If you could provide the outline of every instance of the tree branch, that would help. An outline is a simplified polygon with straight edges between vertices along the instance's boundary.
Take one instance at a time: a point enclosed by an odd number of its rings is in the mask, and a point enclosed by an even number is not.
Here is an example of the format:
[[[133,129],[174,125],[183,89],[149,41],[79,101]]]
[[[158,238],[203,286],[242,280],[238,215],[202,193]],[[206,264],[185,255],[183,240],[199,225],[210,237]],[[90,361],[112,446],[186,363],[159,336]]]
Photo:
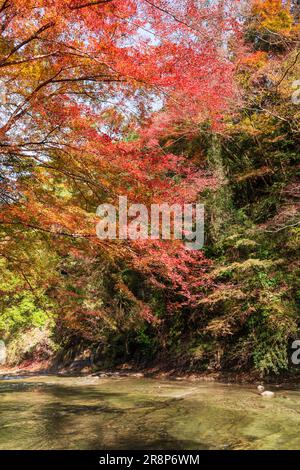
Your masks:
[[[106,4],[111,2],[114,0],[94,0],[80,5],[70,6],[70,9],[73,10],[77,10],[92,6],[98,6],[96,5]]]
[[[298,59],[300,55],[300,51],[299,51],[296,56],[293,62],[286,70],[279,81],[276,84],[276,88],[280,87],[279,86],[285,78],[289,72],[297,63]]]
[[[1,65],[7,61],[12,55],[25,45],[34,40],[35,39],[37,39],[40,34],[50,28],[54,26],[55,22],[51,22],[38,29],[34,34],[14,47],[11,51],[0,63]]]
[[[8,8],[10,7],[9,0],[5,0],[1,7],[0,8],[0,14]]]

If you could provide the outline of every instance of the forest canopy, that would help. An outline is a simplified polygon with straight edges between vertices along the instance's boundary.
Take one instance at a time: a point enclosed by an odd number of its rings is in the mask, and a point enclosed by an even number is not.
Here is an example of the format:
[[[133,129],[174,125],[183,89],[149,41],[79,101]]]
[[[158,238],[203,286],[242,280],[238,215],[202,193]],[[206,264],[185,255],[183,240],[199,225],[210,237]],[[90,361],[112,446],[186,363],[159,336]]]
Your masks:
[[[0,5],[1,30],[0,39],[0,335],[7,343],[10,363],[58,357],[71,362],[77,357],[88,357],[94,367],[110,367],[127,362],[146,365],[158,362],[189,370],[246,370],[263,374],[282,373],[288,369],[288,343],[298,335],[300,318],[299,259],[300,229],[299,225],[300,5],[298,1],[268,0],[176,0],[67,0],[1,0]],[[100,204],[116,204],[120,195],[139,205],[200,203],[205,205],[205,244],[203,250],[187,251],[181,240],[101,240],[96,236],[97,208]]]

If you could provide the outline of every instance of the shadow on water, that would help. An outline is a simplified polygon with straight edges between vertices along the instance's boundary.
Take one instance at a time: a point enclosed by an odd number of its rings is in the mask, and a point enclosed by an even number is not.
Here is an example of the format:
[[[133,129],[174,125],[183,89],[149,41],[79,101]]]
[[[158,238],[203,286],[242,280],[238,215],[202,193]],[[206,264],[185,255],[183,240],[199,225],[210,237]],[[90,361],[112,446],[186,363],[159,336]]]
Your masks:
[[[229,388],[225,386],[201,384],[195,386],[188,383],[182,384],[161,381],[133,379],[108,379],[96,381],[86,378],[35,377],[14,381],[0,381],[0,449],[143,449],[147,450],[184,449],[207,449],[300,448],[300,438],[297,432],[300,428],[300,417],[298,412],[299,394],[294,392],[285,397],[278,397],[272,401],[264,401],[250,390],[242,387]]]
[[[119,448],[123,449],[134,448],[164,449],[174,446],[179,449],[183,448],[179,441],[169,436],[163,425],[156,429],[151,426],[148,416],[168,408],[175,402],[180,402],[181,398],[147,399],[142,396],[110,389],[106,391],[99,387],[91,386],[69,386],[64,384],[37,382],[0,382],[0,392],[5,399],[0,402],[0,448],[71,448],[92,449]]]

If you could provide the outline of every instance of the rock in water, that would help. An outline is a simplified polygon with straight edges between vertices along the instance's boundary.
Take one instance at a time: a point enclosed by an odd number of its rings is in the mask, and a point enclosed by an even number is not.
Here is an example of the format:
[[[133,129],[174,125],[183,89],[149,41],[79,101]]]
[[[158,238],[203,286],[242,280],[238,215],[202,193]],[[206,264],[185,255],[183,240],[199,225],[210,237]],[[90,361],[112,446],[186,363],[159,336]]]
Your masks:
[[[4,341],[0,340],[0,365],[4,365],[6,362],[7,355],[6,348]]]
[[[275,397],[275,393],[270,391],[265,391],[261,393],[261,396],[265,398],[271,398]]]
[[[270,391],[265,391],[265,390],[264,386],[260,385],[257,388],[261,396],[267,398],[271,398],[275,397],[275,393]]]

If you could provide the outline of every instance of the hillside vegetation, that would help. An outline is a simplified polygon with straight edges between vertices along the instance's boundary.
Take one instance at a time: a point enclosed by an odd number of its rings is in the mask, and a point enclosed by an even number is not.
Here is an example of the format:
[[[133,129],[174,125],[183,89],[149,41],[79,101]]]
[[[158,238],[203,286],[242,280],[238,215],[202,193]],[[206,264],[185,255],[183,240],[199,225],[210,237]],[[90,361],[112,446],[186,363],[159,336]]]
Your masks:
[[[298,2],[275,0],[194,2],[185,0],[179,2],[135,0],[98,2],[88,6],[78,2],[5,0],[0,9],[2,28],[0,39],[1,93],[0,148],[0,337],[7,342],[9,364],[49,359],[55,363],[71,364],[77,358],[102,370],[126,363],[146,367],[154,364],[186,372],[225,371],[258,373],[262,376],[297,372],[289,364],[289,343],[300,336],[300,289],[299,278],[300,138],[300,6]],[[136,240],[98,240],[95,230],[97,205],[104,203],[116,204],[121,194],[136,204],[199,202],[205,205],[205,245],[201,251],[187,251],[181,241]]]

